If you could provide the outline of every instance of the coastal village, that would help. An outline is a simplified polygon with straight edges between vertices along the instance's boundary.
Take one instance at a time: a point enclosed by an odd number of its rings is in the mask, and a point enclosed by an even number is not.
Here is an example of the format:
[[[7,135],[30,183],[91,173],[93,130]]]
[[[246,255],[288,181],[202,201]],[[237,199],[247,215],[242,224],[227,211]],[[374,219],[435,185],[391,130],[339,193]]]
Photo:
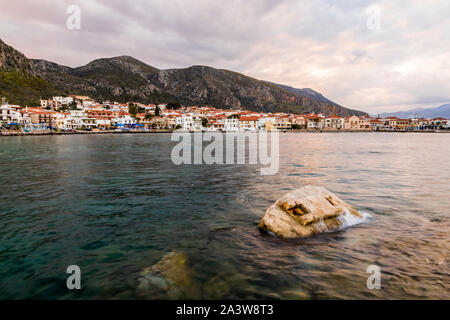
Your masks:
[[[311,113],[303,114],[277,113],[264,113],[240,109],[221,109],[208,106],[182,106],[177,103],[157,104],[144,104],[135,102],[123,103],[105,101],[100,103],[86,96],[70,95],[40,100],[40,107],[31,107],[8,104],[3,97],[0,109],[0,128],[2,135],[67,133],[122,132],[152,132],[178,130],[191,131],[214,131],[233,132],[278,131],[284,132],[298,130],[315,131],[433,131],[450,130],[450,119],[438,118],[431,119],[417,118],[401,119],[396,117],[380,118],[351,116],[345,117],[334,115],[326,115]]]

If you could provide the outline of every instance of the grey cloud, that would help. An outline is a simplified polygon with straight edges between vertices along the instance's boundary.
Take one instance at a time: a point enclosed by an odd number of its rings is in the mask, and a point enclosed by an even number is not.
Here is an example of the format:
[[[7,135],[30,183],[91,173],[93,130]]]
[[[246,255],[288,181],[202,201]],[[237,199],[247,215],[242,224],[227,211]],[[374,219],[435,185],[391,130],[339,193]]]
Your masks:
[[[231,69],[258,78],[300,87],[311,87],[343,105],[375,113],[424,104],[450,100],[450,74],[448,64],[450,57],[450,4],[446,1],[368,1],[358,0],[342,1],[320,0],[316,1],[276,0],[223,1],[191,0],[153,1],[85,0],[42,1],[24,0],[11,5],[10,1],[0,0],[0,38],[32,57],[43,58],[71,66],[82,65],[96,58],[128,54],[159,68],[185,67],[191,65],[202,64]],[[82,30],[70,31],[65,27],[66,9],[68,4],[78,4],[82,9]],[[376,5],[380,10],[380,30],[369,30],[367,26],[368,7]]]

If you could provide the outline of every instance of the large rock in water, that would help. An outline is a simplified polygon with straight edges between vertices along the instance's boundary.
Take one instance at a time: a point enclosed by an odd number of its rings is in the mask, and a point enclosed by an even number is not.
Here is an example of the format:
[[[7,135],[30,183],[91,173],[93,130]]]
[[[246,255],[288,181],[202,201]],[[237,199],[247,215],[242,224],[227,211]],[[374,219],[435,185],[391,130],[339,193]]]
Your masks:
[[[306,186],[288,193],[271,205],[266,211],[258,226],[262,230],[286,238],[303,238],[322,233],[327,232],[335,231],[343,227],[346,221],[352,221],[356,219],[362,219],[361,214],[354,208],[323,187],[315,186]]]

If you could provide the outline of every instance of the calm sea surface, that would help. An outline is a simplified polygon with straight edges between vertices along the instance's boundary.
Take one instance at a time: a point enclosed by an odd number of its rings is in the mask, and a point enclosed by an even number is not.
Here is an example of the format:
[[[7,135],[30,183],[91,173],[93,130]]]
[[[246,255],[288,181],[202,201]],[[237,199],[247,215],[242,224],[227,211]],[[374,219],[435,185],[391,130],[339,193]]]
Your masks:
[[[309,299],[450,298],[450,134],[354,133],[280,133],[280,170],[276,176],[261,176],[258,165],[173,165],[169,157],[173,146],[169,134],[145,134],[6,137],[0,139],[0,299],[106,299],[161,298],[161,292],[137,290],[141,271],[155,264],[167,253],[174,251],[187,255],[191,289],[188,298]],[[256,225],[267,207],[284,194],[307,184],[322,185],[370,216],[367,221],[338,232],[320,235],[304,240],[284,240],[260,233]],[[80,266],[82,273],[82,290],[69,291],[66,287],[66,267],[73,264]],[[369,290],[366,286],[368,265],[378,265],[381,270],[381,290]]]

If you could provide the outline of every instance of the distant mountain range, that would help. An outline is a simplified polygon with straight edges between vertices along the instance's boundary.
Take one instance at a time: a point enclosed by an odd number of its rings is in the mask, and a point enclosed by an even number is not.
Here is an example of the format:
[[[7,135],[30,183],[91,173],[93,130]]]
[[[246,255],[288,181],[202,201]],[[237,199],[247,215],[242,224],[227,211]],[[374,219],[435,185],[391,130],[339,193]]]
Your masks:
[[[44,60],[29,59],[21,53],[0,40],[0,96],[5,96],[9,102],[25,105],[35,105],[40,98],[47,98],[53,95],[62,95],[73,94],[88,95],[99,101],[111,100],[121,102],[132,101],[146,103],[178,102],[185,105],[209,105],[225,108],[241,108],[264,112],[285,112],[300,113],[311,112],[322,113],[326,115],[335,114],[342,116],[357,115],[366,115],[365,112],[348,109],[337,104],[311,89],[298,89],[252,78],[236,72],[204,66],[193,66],[188,68],[161,70],[146,64],[130,56],[96,59],[81,67],[72,68]]]
[[[440,117],[450,119],[450,104],[445,104],[440,106],[432,108],[420,108],[403,111],[388,113],[383,113],[379,115],[383,118],[389,117],[408,118],[412,118],[416,117],[423,118],[436,118]]]

